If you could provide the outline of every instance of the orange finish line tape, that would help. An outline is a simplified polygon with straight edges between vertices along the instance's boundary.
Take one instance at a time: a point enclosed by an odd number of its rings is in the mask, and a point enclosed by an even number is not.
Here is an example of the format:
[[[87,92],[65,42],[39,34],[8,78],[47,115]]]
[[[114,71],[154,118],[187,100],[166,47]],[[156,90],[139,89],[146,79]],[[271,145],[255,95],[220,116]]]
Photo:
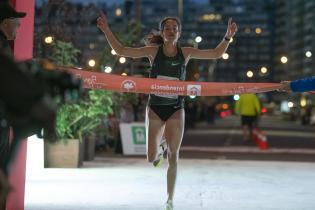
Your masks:
[[[276,90],[282,85],[279,83],[241,83],[219,82],[199,82],[181,81],[165,80],[146,78],[142,78],[126,76],[121,76],[110,74],[95,72],[80,70],[72,68],[65,68],[59,67],[59,70],[67,71],[82,79],[84,88],[93,89],[100,89],[118,92],[140,93],[165,95],[202,96],[223,96],[246,93],[260,93]]]

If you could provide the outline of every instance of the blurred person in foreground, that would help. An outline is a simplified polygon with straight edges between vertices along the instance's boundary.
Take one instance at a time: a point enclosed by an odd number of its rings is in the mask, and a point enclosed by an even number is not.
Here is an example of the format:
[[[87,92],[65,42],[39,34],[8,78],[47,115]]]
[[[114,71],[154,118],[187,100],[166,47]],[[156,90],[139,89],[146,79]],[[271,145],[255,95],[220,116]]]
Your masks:
[[[10,165],[16,154],[20,141],[35,134],[51,141],[55,140],[56,103],[56,99],[64,101],[70,97],[72,98],[79,97],[79,93],[81,86],[81,81],[75,78],[67,72],[51,71],[55,69],[48,68],[43,59],[41,62],[27,61],[19,63],[15,62],[13,56],[9,43],[10,40],[14,40],[16,36],[17,30],[20,25],[19,18],[25,17],[26,13],[15,11],[8,2],[0,2],[0,210],[4,210],[6,205],[6,198],[10,190],[8,182],[8,177],[10,173]]]
[[[7,1],[2,1],[0,4],[0,52],[3,56],[7,56],[12,58],[13,56],[10,45],[9,46],[9,41],[15,39],[17,30],[20,25],[19,18],[22,18],[26,16],[26,13],[20,12],[15,11]],[[9,185],[7,181],[7,170],[6,168],[8,163],[10,147],[9,142],[9,137],[10,127],[8,124],[7,119],[5,119],[4,114],[5,109],[4,104],[2,100],[2,94],[0,97],[0,123],[1,121],[0,128],[0,210],[5,209],[5,202],[9,189]],[[1,72],[6,71],[5,66],[1,66]],[[2,60],[7,58],[5,57],[1,57]],[[2,79],[4,79],[3,75],[1,73]],[[9,89],[5,90],[9,92]]]
[[[52,131],[51,133],[54,133],[54,128],[56,112],[52,98],[47,94],[46,83],[47,81],[42,80],[26,72],[28,68],[22,68],[11,58],[5,55],[0,52],[0,64],[1,68],[0,73],[0,113],[1,117],[0,128],[1,135],[0,144],[0,182],[0,196],[2,196],[0,210],[5,209],[5,198],[8,192],[8,187],[7,178],[10,173],[10,165],[17,151],[20,141],[34,134],[41,134],[42,128]]]
[[[243,134],[243,143],[245,144],[249,144],[252,142],[253,136],[253,128],[257,122],[258,119],[260,115],[260,112],[261,108],[259,100],[256,94],[249,93],[247,94],[242,94],[240,95],[240,99],[236,102],[235,109],[235,113],[241,116],[241,123]]]

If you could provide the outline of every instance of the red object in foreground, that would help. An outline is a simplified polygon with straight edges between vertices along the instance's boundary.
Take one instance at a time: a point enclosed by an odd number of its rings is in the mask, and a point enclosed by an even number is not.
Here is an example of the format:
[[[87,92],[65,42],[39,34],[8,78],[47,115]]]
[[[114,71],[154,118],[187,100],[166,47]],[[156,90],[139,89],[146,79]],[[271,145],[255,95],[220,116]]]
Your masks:
[[[264,150],[268,149],[268,140],[266,134],[258,128],[255,128],[253,131],[253,140],[254,140],[256,144],[259,149]]]
[[[17,11],[27,12],[27,17],[20,19],[21,25],[17,32],[17,36],[13,44],[14,59],[21,61],[31,59],[33,55],[33,41],[34,33],[33,35],[34,23],[35,0],[10,0],[11,3]],[[12,160],[9,179],[12,190],[9,195],[7,199],[6,206],[6,210],[24,210],[25,185],[26,165],[26,159],[27,145],[26,140],[22,140],[20,144],[16,155],[14,160]],[[12,132],[11,135],[12,138]]]

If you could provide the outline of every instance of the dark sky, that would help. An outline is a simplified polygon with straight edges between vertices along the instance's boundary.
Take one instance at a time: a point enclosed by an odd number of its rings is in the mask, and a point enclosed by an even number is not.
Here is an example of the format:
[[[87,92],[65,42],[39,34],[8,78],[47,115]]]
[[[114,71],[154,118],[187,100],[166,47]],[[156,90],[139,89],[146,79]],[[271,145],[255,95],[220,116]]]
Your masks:
[[[97,2],[105,2],[109,4],[113,4],[113,3],[117,2],[117,4],[122,3],[120,2],[124,2],[124,0],[69,0],[67,1],[78,2],[84,3]],[[207,0],[191,0],[197,3],[206,3],[209,1]],[[158,0],[155,1],[158,3]],[[175,1],[177,0],[173,0],[171,1]]]
[[[100,3],[105,2],[110,5],[111,4],[115,4],[113,3],[120,4],[125,1],[123,0],[66,0],[69,2],[81,3],[85,4],[94,3]],[[35,0],[36,4],[38,5],[42,5],[43,2],[47,2],[47,0]]]
[[[108,5],[116,3],[117,4],[121,4],[121,3],[125,1],[123,0],[67,0],[70,2],[78,2],[87,4],[92,3],[101,3],[106,2],[107,5],[108,3]]]
[[[126,0],[68,0],[66,1],[73,2],[77,2],[86,4],[93,3],[101,3],[105,2],[110,5],[111,4],[120,4]],[[209,1],[207,0],[191,0],[197,3],[206,3]],[[38,4],[40,4],[44,1],[48,1],[46,0],[36,0],[37,5]],[[178,1],[176,0],[170,0],[173,1]],[[158,0],[155,1],[158,2]]]

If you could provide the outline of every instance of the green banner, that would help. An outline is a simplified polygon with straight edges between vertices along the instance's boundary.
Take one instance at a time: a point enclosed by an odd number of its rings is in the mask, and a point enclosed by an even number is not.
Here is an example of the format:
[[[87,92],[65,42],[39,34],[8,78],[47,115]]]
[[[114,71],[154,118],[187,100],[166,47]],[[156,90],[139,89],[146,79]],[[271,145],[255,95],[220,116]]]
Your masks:
[[[132,128],[133,143],[138,145],[141,144],[146,144],[146,134],[145,127],[143,126],[132,126],[131,130]]]

